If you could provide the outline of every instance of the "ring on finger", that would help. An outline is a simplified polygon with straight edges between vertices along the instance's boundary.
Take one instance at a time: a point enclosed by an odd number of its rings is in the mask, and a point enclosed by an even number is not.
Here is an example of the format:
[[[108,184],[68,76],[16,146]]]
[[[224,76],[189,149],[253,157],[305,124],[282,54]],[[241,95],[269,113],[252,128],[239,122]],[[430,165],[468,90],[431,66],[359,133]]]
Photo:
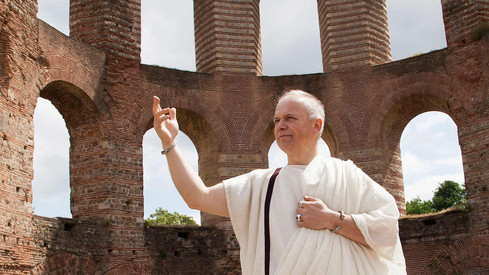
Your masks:
[[[303,201],[299,201],[298,206],[299,208],[303,208]]]
[[[301,222],[302,221],[301,216],[303,214],[297,214],[296,216],[296,220],[299,222]]]

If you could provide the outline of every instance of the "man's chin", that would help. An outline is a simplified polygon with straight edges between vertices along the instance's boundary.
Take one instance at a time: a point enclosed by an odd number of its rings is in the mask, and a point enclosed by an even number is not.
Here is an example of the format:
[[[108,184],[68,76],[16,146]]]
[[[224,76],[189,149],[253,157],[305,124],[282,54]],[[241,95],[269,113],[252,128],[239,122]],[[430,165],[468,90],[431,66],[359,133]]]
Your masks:
[[[285,153],[287,154],[288,151],[290,151],[291,144],[288,142],[280,141],[282,142],[277,142],[278,147]]]

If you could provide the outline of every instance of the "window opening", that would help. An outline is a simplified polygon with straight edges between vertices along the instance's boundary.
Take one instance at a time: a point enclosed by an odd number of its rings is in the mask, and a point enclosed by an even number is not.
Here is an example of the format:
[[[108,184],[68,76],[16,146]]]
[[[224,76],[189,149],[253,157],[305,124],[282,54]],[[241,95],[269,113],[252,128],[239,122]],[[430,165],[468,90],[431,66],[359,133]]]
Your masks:
[[[62,116],[50,101],[42,98],[38,98],[38,102],[34,114],[34,155],[33,159],[34,177],[32,184],[33,196],[33,210],[34,214],[47,217],[64,217],[71,218],[70,199],[69,158],[70,137],[64,120]]]
[[[146,219],[160,207],[167,210],[171,213],[176,212],[185,215],[193,217],[197,224],[200,224],[200,211],[191,209],[187,205],[179,193],[174,185],[168,168],[168,164],[165,156],[161,155],[162,148],[160,140],[153,128],[152,128],[145,133],[143,140],[143,145],[144,205],[144,218]],[[176,141],[188,161],[194,170],[198,173],[198,153],[190,138],[181,131],[179,131]]]
[[[447,114],[440,112],[427,112],[417,116],[410,121],[405,128],[402,134],[400,143],[403,175],[406,203],[419,196],[420,200],[431,200],[434,192],[441,182],[448,180],[455,181],[460,185],[464,185],[464,176],[461,150],[459,144],[456,124],[453,121]]]

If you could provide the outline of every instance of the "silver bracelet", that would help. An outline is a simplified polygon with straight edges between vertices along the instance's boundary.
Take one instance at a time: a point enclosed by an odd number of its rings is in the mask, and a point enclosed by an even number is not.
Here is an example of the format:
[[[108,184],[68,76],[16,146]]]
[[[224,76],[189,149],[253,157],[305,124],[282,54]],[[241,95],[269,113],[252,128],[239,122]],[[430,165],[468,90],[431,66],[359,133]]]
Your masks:
[[[341,210],[339,211],[338,211],[340,215],[340,220],[344,220],[345,216],[344,213],[345,212]],[[332,229],[330,230],[334,233],[336,233],[338,230],[339,232],[340,227],[341,226],[337,225]]]
[[[176,142],[172,143],[170,147],[168,149],[164,150],[161,151],[161,154],[164,155],[165,155],[169,152],[176,146]]]

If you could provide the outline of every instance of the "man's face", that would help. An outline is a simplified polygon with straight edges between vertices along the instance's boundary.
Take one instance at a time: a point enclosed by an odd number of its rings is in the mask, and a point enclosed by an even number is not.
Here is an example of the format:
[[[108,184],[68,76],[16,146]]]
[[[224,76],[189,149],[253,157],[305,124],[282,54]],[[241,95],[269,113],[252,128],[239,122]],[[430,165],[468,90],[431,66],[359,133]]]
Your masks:
[[[298,101],[296,96],[287,96],[280,101],[276,107],[274,119],[274,134],[278,145],[289,157],[292,157],[288,154],[299,154],[305,150],[311,149],[313,144],[317,143],[317,134],[318,132],[316,120],[310,120],[307,112],[303,104]]]

